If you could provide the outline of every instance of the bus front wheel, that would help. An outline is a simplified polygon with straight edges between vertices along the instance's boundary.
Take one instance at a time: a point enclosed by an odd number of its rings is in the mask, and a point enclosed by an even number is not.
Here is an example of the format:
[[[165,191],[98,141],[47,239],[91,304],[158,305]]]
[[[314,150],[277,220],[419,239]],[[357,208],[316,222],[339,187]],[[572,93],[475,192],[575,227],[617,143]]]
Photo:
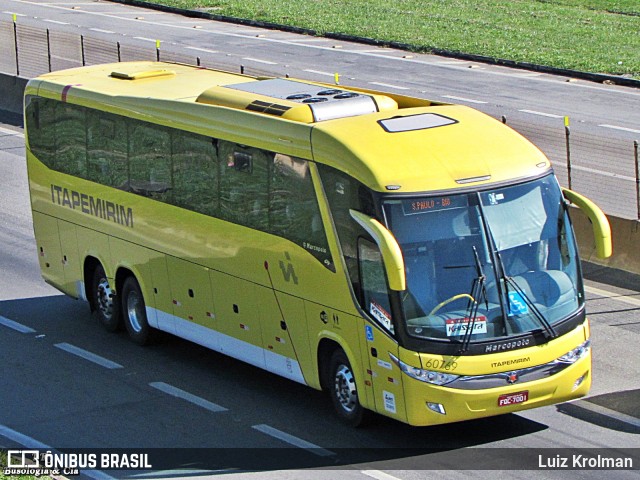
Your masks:
[[[140,345],[145,345],[151,342],[153,334],[152,327],[148,324],[144,299],[141,290],[137,281],[133,276],[129,276],[124,282],[122,289],[122,311],[124,314],[124,323],[129,336],[132,341]]]
[[[335,410],[340,419],[347,424],[355,427],[363,425],[366,412],[359,402],[356,384],[353,370],[346,355],[341,349],[337,349],[333,353],[330,360],[329,377],[327,383],[330,397]]]
[[[103,267],[101,264],[98,264],[94,271],[92,279],[92,296],[91,300],[98,319],[101,324],[107,331],[114,332],[120,329],[121,325],[121,314],[115,293],[111,287]]]

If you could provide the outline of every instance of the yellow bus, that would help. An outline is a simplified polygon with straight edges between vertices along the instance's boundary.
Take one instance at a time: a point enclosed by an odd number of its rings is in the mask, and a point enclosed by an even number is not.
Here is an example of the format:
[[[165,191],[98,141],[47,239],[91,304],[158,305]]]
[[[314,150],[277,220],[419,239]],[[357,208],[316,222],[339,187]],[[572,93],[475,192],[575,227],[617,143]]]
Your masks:
[[[43,279],[68,295],[87,301],[101,323],[111,332],[124,326],[133,342],[146,344],[162,330],[314,388],[327,391],[340,419],[358,426],[371,410],[412,425],[432,425],[507,413],[585,396],[591,385],[590,336],[578,252],[568,213],[569,200],[580,207],[592,220],[598,254],[611,255],[610,228],[602,212],[585,197],[560,187],[546,156],[509,127],[471,108],[375,91],[283,78],[259,78],[174,63],[136,62],[85,67],[46,74],[30,81],[25,92],[27,163],[35,234]]]

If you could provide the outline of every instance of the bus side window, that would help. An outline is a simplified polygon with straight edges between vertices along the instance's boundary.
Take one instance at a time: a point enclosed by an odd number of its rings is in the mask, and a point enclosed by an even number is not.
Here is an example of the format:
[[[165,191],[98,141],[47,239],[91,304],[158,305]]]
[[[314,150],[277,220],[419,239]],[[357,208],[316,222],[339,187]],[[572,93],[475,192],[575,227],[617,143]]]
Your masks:
[[[55,115],[56,101],[41,97],[28,97],[26,109],[26,122],[29,146],[34,155],[49,168],[55,168],[55,152],[56,144]]]
[[[171,159],[170,154],[171,138],[170,130],[163,127],[132,120],[129,126],[129,181],[128,186],[130,191],[150,198],[169,203],[172,185],[171,178]]]
[[[394,330],[391,313],[391,307],[385,272],[381,254],[376,244],[370,241],[360,237],[358,241],[358,260],[361,280],[362,294],[362,308],[385,329],[393,334]]]
[[[65,173],[83,178],[87,178],[86,124],[86,108],[75,105],[59,103],[55,110],[56,134],[56,170]]]
[[[218,197],[217,148],[215,142],[209,137],[176,130],[173,135],[172,144],[173,183],[174,190],[173,195],[173,203],[177,206],[195,211],[210,216],[217,216],[219,212]]]
[[[269,208],[270,232],[281,237],[286,238],[303,247],[313,255],[326,267],[333,271],[334,267],[327,240],[316,195],[314,188],[308,161],[282,154],[276,154],[273,160],[270,183]]]
[[[220,218],[236,223],[268,232],[268,163],[273,154],[255,148],[247,147],[225,141],[219,141],[220,184]]]
[[[107,113],[94,110],[88,110],[87,115],[87,164],[86,179],[116,188],[124,188],[128,180],[127,135],[126,122],[123,118]]]

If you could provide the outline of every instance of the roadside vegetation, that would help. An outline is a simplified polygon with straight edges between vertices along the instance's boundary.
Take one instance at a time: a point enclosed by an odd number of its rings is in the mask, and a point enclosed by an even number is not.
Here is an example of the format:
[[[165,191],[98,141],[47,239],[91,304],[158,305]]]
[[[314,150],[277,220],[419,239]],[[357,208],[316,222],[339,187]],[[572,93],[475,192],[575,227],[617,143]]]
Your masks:
[[[423,52],[443,50],[589,72],[603,73],[640,78],[640,0],[340,0],[145,0],[182,8],[203,10],[213,14],[257,20],[313,30],[319,35],[329,32],[346,34],[389,42],[397,42],[410,45],[412,50]]]

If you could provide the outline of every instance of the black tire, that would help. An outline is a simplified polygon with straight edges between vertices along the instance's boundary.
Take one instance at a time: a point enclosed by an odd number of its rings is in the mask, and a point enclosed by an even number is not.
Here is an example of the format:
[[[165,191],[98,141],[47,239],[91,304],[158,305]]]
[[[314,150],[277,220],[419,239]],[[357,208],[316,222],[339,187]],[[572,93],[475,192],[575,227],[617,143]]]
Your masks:
[[[92,306],[101,325],[109,332],[115,332],[121,329],[122,325],[120,305],[117,297],[110,285],[102,265],[98,264],[95,269],[91,281],[91,300]]]
[[[149,324],[147,319],[144,299],[141,290],[137,281],[134,276],[129,276],[125,281],[123,285],[121,294],[122,304],[121,306],[123,314],[125,327],[131,340],[138,345],[146,345],[152,343],[154,336],[154,330]]]
[[[328,376],[326,384],[331,401],[338,416],[343,422],[351,426],[356,427],[364,425],[369,414],[360,404],[357,391],[354,374],[349,361],[346,355],[341,349],[337,349],[332,353],[329,363]]]

